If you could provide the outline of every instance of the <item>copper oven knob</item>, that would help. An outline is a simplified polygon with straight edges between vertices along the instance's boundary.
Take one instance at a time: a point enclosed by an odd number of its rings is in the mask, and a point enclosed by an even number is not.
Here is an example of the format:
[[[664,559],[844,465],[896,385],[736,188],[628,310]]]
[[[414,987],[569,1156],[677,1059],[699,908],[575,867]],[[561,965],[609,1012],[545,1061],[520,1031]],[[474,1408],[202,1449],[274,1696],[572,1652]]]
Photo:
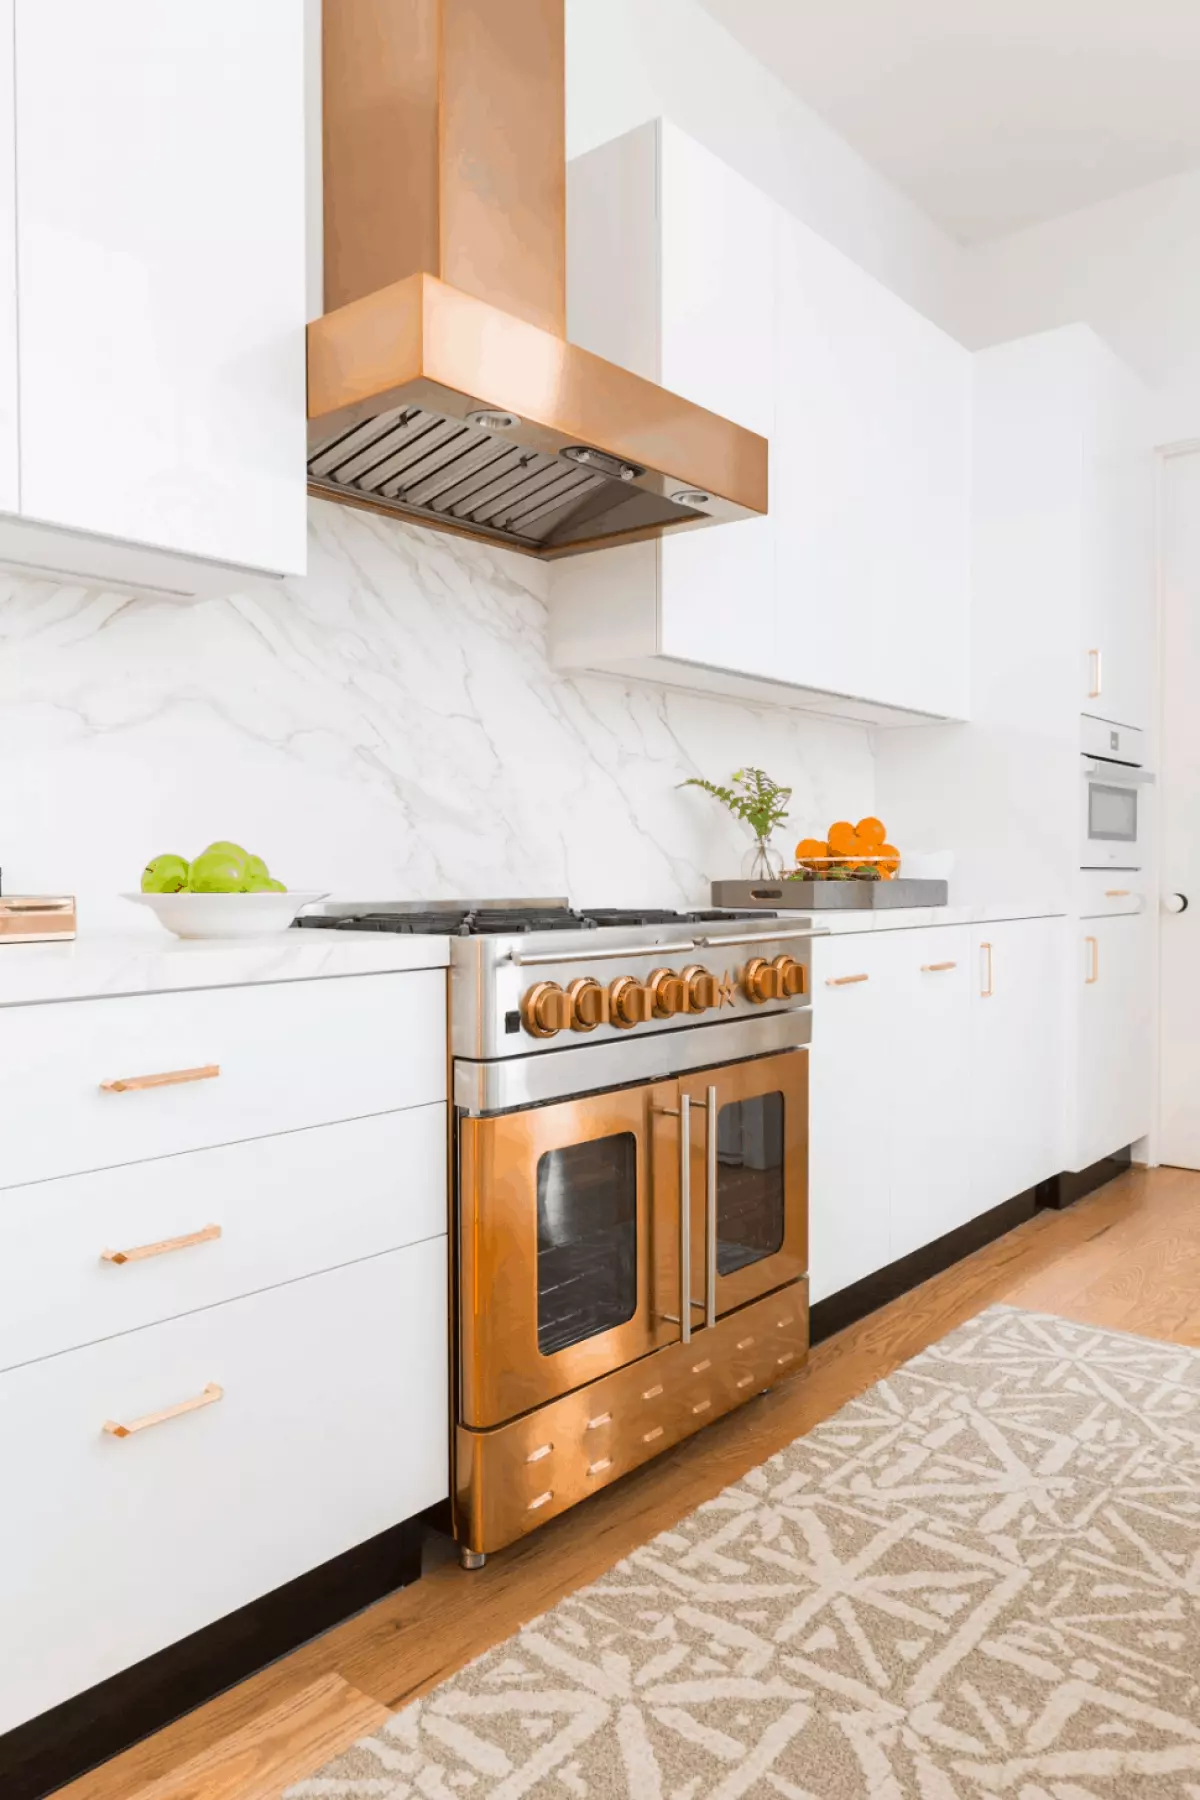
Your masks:
[[[609,1013],[607,991],[600,982],[592,978],[581,978],[572,982],[566,990],[571,1009],[570,1022],[571,1028],[576,1031],[587,1032],[608,1021]]]
[[[535,1037],[548,1038],[568,1027],[571,1021],[571,999],[556,983],[545,981],[535,984],[523,997],[520,1004],[521,1017],[526,1030]]]
[[[747,998],[757,1004],[783,997],[783,973],[776,964],[769,964],[762,958],[753,958],[746,965],[742,974],[742,986]]]
[[[687,1010],[686,988],[682,978],[671,969],[659,969],[652,972],[647,983],[652,997],[654,1018],[664,1018],[674,1016]]]
[[[701,965],[690,965],[682,971],[681,979],[684,985],[687,998],[687,1011],[694,1013],[701,1012],[719,1004],[720,986],[718,979]]]
[[[629,1028],[651,1020],[654,1001],[649,987],[628,976],[622,976],[612,982],[609,990],[610,1022],[622,1028]]]
[[[782,955],[774,959],[772,967],[779,972],[782,984],[782,997],[790,998],[804,995],[807,990],[807,970],[805,965],[789,955]]]

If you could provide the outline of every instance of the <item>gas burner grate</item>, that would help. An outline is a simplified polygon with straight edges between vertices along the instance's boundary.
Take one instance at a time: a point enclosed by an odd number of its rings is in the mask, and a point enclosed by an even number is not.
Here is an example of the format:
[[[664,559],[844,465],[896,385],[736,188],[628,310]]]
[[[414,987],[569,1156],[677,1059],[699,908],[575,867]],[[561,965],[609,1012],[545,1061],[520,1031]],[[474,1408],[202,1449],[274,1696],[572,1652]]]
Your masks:
[[[683,913],[667,909],[534,907],[493,908],[448,906],[422,910],[370,911],[347,915],[310,915],[295,921],[298,928],[375,932],[414,935],[452,935],[466,938],[487,935],[519,935],[542,932],[583,931],[716,922],[741,918],[763,920],[776,916],[768,912],[698,911]]]

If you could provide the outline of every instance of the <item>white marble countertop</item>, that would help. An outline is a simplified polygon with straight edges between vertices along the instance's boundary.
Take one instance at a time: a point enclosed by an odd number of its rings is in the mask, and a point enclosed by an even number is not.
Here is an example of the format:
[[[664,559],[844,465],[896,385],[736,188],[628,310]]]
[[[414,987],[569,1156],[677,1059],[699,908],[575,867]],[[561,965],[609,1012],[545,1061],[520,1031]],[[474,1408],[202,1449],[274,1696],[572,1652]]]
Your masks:
[[[124,934],[81,931],[74,942],[0,945],[0,1006],[86,998],[265,983],[445,967],[449,961],[448,937],[296,930],[262,938],[233,940],[181,940],[157,930]]]
[[[827,927],[831,933],[843,934],[896,929],[995,923],[1029,918],[1064,916],[1066,909],[1060,905],[1027,901],[1003,903],[947,905],[917,908],[846,910],[812,910],[809,914],[816,926]]]

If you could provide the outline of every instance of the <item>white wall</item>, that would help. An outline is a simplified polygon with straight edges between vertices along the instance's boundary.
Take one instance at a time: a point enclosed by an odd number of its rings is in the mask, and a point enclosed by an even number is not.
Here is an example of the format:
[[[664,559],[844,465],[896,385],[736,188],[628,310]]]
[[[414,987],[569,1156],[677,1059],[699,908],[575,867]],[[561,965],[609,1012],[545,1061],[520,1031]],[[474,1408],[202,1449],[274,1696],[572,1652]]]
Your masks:
[[[580,904],[706,905],[712,878],[738,875],[751,839],[709,796],[677,785],[693,773],[721,780],[749,761],[795,787],[795,835],[874,810],[874,767],[867,730],[789,712],[599,678],[564,679],[547,663],[546,567],[529,559],[329,503],[311,503],[308,576],[199,604],[177,605],[58,583],[0,576],[0,852],[5,892],[77,892],[84,927],[159,928],[117,895],[135,887],[147,858],[170,850],[190,857],[215,837],[230,837],[261,853],[285,883],[362,899],[567,895]]]
[[[567,151],[572,157],[663,114],[795,214],[937,324],[954,329],[961,251],[956,243],[828,127],[694,0],[566,0],[567,50]]]
[[[973,349],[1079,320],[1089,324],[1155,389],[1155,441],[1165,444],[1200,437],[1200,171],[1193,171],[961,252],[961,305],[956,333]]]

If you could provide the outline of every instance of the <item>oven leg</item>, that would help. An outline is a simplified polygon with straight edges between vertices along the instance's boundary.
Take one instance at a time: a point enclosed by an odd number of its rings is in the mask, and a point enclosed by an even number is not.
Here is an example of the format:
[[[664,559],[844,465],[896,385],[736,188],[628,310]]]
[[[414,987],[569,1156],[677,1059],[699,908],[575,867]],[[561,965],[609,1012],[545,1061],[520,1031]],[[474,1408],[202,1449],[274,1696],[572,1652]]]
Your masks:
[[[459,1558],[461,1567],[465,1570],[472,1571],[480,1569],[486,1564],[486,1553],[474,1551],[461,1544],[459,1550]]]

